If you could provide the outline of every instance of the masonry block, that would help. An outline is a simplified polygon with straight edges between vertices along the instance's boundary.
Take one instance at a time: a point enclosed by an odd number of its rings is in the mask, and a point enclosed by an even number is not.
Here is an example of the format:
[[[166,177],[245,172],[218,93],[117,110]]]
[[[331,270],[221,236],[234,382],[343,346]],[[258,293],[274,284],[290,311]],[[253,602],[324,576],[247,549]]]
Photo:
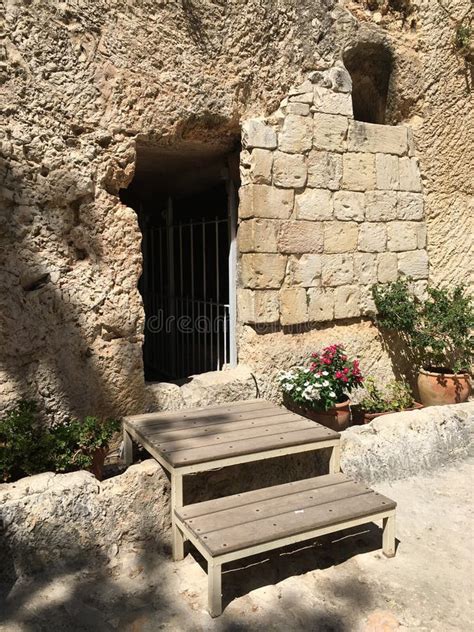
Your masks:
[[[278,238],[278,248],[280,252],[291,254],[318,253],[323,251],[323,235],[322,224],[317,222],[303,221],[297,220],[295,221],[285,221],[280,223]]]
[[[408,150],[408,143],[407,128],[404,126],[393,126],[374,124],[350,120],[348,127],[348,147],[349,151],[392,154],[400,156],[406,155]]]
[[[258,252],[277,253],[277,224],[274,220],[256,219],[249,219],[241,222],[238,229],[238,247],[240,252]]]
[[[278,144],[280,151],[288,153],[303,153],[311,149],[312,143],[312,122],[310,117],[300,116],[292,114],[288,114],[285,118],[281,132],[279,134],[279,140]]]
[[[352,191],[364,191],[368,189],[374,189],[376,181],[375,170],[375,158],[374,154],[366,153],[347,153],[343,155],[343,173],[342,188]]]
[[[311,288],[307,291],[308,297],[308,318],[309,322],[324,322],[333,320],[334,316],[334,290],[331,288]]]
[[[307,168],[305,155],[297,154],[292,154],[276,151],[273,160],[273,181],[276,186],[287,188],[301,188],[305,186],[307,177]]]
[[[253,149],[250,155],[249,164],[249,174],[251,182],[258,184],[271,184],[271,178],[273,159],[273,152],[262,149]]]
[[[252,148],[275,149],[277,146],[277,138],[276,131],[262,120],[252,119],[254,120],[245,121],[242,126],[242,146],[245,148]]]
[[[290,102],[286,107],[286,114],[293,114],[301,116],[308,116],[310,113],[310,103]]]
[[[333,190],[339,189],[342,178],[342,156],[339,154],[325,151],[313,150],[308,155],[308,186],[316,188],[325,188]]]
[[[386,154],[376,154],[376,185],[378,189],[394,191],[400,189],[399,178],[399,157]]]
[[[259,290],[239,289],[237,292],[237,302],[238,318],[240,322],[255,324],[271,323],[278,322],[280,317],[279,308],[279,292],[276,290]]]
[[[306,188],[305,190],[295,195],[295,214],[297,219],[314,220],[329,220],[333,218],[333,205],[332,194],[329,190],[323,189],[318,189]]]
[[[241,258],[241,280],[244,287],[252,289],[278,289],[281,287],[285,274],[287,257],[279,254],[243,254]]]
[[[305,289],[300,287],[295,287],[293,288],[283,288],[280,292],[280,321],[282,325],[287,326],[308,322],[308,315],[307,298]]]
[[[321,281],[323,286],[338,286],[352,283],[354,276],[354,271],[353,254],[324,254],[322,258]]]
[[[377,255],[374,253],[354,253],[354,272],[355,280],[361,284],[373,284],[377,282]]]
[[[351,285],[349,286],[343,286],[335,288],[334,293],[334,318],[337,319],[351,318],[360,316],[360,290],[358,285]]]
[[[336,92],[331,89],[320,86],[314,86],[314,103],[313,110],[316,112],[352,117],[353,115],[351,94],[346,92]]]
[[[359,306],[361,315],[366,316],[374,316],[377,312],[374,300],[372,294],[371,290],[371,286],[367,285],[363,285],[359,287]]]
[[[328,222],[324,222],[324,253],[340,253],[353,251],[357,248],[358,240],[358,224],[354,222],[344,221],[332,221]]]
[[[396,281],[398,274],[398,258],[396,253],[392,252],[384,252],[377,255],[377,280],[381,283],[386,283]]]
[[[363,192],[343,191],[338,191],[334,193],[334,215],[336,219],[341,220],[363,221],[365,216],[365,196]]]
[[[316,287],[321,285],[321,254],[304,254],[300,256],[290,256],[288,260],[287,271],[285,281],[289,286]]]
[[[386,227],[384,223],[367,222],[360,225],[359,230],[359,250],[363,252],[383,252],[386,248],[387,235],[386,232]]]
[[[255,184],[251,184],[240,188],[239,194],[240,198],[239,213],[239,217],[244,218],[249,218],[253,217],[266,218],[285,219],[289,218],[293,210],[294,198],[294,192],[289,189],[278,189],[271,186]]]
[[[365,217],[369,221],[388,221],[397,219],[397,196],[396,192],[390,191],[368,191],[365,193],[366,213]]]
[[[343,152],[346,148],[347,123],[348,119],[344,116],[320,113],[314,114],[314,128],[313,145],[315,149],[326,150],[338,152]]]
[[[429,267],[428,256],[426,250],[416,250],[412,251],[399,253],[398,258],[398,270],[400,274],[413,278],[415,280],[424,279],[428,279]]]
[[[397,211],[397,218],[401,220],[414,220],[414,221],[423,219],[424,215],[424,206],[423,195],[419,193],[407,192],[398,192]]]
[[[417,248],[418,238],[418,223],[414,222],[400,221],[396,221],[387,223],[387,246],[389,251],[399,252],[411,250],[415,250]]]
[[[422,190],[419,168],[417,159],[412,157],[405,157],[400,159],[399,166],[400,190],[402,191],[421,192]]]

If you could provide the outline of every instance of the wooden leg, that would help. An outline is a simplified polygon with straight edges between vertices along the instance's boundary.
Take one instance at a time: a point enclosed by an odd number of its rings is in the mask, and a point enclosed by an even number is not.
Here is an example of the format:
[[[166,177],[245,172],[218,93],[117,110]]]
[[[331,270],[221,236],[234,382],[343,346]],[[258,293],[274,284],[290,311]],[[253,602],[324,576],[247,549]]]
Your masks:
[[[218,617],[222,612],[222,564],[215,564],[212,562],[208,562],[208,607],[211,617]]]
[[[338,443],[337,445],[333,446],[330,459],[329,466],[329,473],[331,474],[340,473],[340,444]]]
[[[177,561],[184,559],[184,538],[182,533],[176,524],[175,517],[175,509],[183,506],[183,476],[181,475],[172,473],[171,478],[171,508],[172,530],[172,549],[173,559]]]
[[[123,459],[126,466],[129,466],[133,464],[133,442],[131,436],[124,428],[123,433]]]
[[[390,558],[395,556],[395,514],[383,519],[383,552],[385,556]]]

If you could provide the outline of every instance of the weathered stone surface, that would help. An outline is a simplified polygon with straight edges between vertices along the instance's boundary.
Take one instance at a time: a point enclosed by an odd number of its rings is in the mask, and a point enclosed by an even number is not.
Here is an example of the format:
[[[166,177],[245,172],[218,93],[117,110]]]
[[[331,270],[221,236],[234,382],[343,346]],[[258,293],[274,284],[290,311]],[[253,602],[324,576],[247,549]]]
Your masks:
[[[279,293],[275,290],[259,290],[239,289],[237,292],[237,299],[238,317],[241,322],[254,324],[279,322]]]
[[[350,191],[337,191],[334,195],[334,215],[337,220],[346,220],[363,221],[365,216],[365,197],[363,193]]]
[[[376,185],[378,189],[387,190],[397,190],[400,188],[399,163],[398,157],[385,154],[376,154]]]
[[[424,211],[423,196],[418,193],[398,192],[397,213],[397,218],[401,220],[419,220],[423,219]]]
[[[387,223],[387,234],[388,240],[387,245],[389,250],[397,252],[413,250],[417,249],[418,239],[418,223],[414,222],[405,222],[396,221]]]
[[[422,249],[426,248],[427,244],[427,228],[425,223],[423,222],[417,222],[416,226],[417,240],[417,248]]]
[[[347,123],[348,119],[345,116],[317,113],[314,116],[314,128],[313,145],[316,149],[340,152],[344,151],[346,147]]]
[[[331,89],[325,88],[321,86],[315,86],[314,91],[314,111],[324,113],[352,117],[352,99],[350,93],[344,92],[336,92]]]
[[[404,157],[399,159],[399,167],[400,189],[402,191],[422,192],[422,189],[420,175],[418,164],[418,160],[415,158]]]
[[[325,188],[333,190],[337,190],[340,186],[342,178],[342,157],[340,154],[324,151],[313,150],[308,155],[307,163],[308,165],[308,186],[316,188]]]
[[[258,184],[271,184],[271,179],[273,159],[273,152],[263,149],[254,149],[250,152],[247,152],[247,157],[244,153],[245,149],[241,155],[241,163],[242,185],[253,183]]]
[[[360,308],[359,304],[360,298],[360,291],[359,286],[355,285],[350,286],[344,286],[336,287],[334,291],[334,315],[335,319],[351,318],[360,316]]]
[[[242,145],[246,148],[252,148],[275,149],[277,146],[277,136],[274,129],[263,121],[255,119],[252,119],[244,122],[242,126]]]
[[[361,284],[373,284],[377,282],[377,255],[372,253],[354,253],[354,269],[355,279]]]
[[[360,314],[363,316],[375,316],[377,312],[374,300],[372,294],[372,285],[363,285],[359,287],[359,302]]]
[[[354,276],[354,270],[353,255],[349,254],[342,254],[326,255],[326,254],[322,256],[322,265],[321,280],[323,286],[338,286],[352,283]]]
[[[360,225],[359,230],[359,249],[363,252],[383,252],[386,248],[386,243],[387,239],[386,226],[384,223],[367,222]]]
[[[465,454],[469,443],[469,426],[474,422],[474,405],[470,403],[449,406],[431,407],[418,411],[394,413],[374,420],[369,425],[352,427],[343,433],[341,466],[346,475],[359,477],[369,483],[379,480],[392,480],[412,475],[425,469],[433,468],[461,454]]]
[[[194,376],[187,382],[180,387],[181,392],[184,402],[186,408],[195,407],[202,407],[217,404],[254,398],[256,395],[255,383],[252,376],[251,369],[243,364],[233,367],[227,367],[221,371],[215,371],[203,373]]]
[[[307,177],[307,168],[305,156],[298,154],[291,154],[278,151],[274,153],[273,166],[273,180],[275,185],[284,188],[301,188],[305,186]]]
[[[280,321],[282,325],[287,326],[308,322],[308,313],[306,292],[304,288],[300,287],[296,287],[294,288],[283,288],[280,292]]]
[[[428,256],[426,250],[415,250],[407,252],[403,252],[398,255],[398,267],[399,273],[416,280],[428,278],[429,266]]]
[[[329,222],[324,222],[324,253],[336,253],[351,252],[357,248],[358,240],[358,224],[354,222],[344,221],[333,221]]]
[[[327,71],[327,75],[331,82],[332,89],[337,92],[345,92],[350,93],[352,90],[352,80],[350,74],[342,64],[340,66],[336,65]]]
[[[365,153],[348,153],[343,155],[343,173],[342,188],[354,191],[364,191],[375,188],[376,177],[375,176],[375,158],[373,154]]]
[[[333,218],[333,201],[331,192],[325,189],[317,189],[307,188],[302,192],[295,195],[295,213],[297,219],[316,220],[328,220]]]
[[[367,191],[365,194],[365,199],[366,207],[365,216],[368,221],[387,221],[397,219],[397,195],[395,192],[387,191]]]
[[[240,217],[245,218],[257,217],[262,218],[274,218],[287,219],[292,214],[294,199],[294,193],[292,190],[278,189],[274,187],[263,185],[248,185],[241,188],[239,194],[240,198],[239,211]]]
[[[289,285],[298,285],[304,287],[312,287],[319,286],[321,282],[321,255],[317,254],[304,254],[299,257],[294,256],[290,256],[288,261],[286,279],[286,283]]]
[[[392,282],[396,280],[398,275],[398,258],[396,253],[388,252],[380,253],[379,252],[378,257],[377,276],[380,283]]]
[[[244,253],[249,252],[258,252],[277,253],[277,226],[275,222],[271,220],[257,219],[243,220],[238,227],[238,246],[240,251]]]
[[[285,274],[286,264],[286,257],[278,254],[243,254],[241,258],[241,274],[242,284],[246,287],[252,289],[278,289],[281,285]]]
[[[309,150],[312,145],[312,123],[311,118],[290,114],[285,117],[282,129],[279,134],[278,147],[282,152],[291,153],[302,153]]]
[[[332,320],[334,317],[334,290],[330,288],[310,288],[307,293],[308,295],[308,320],[311,322],[323,322]]]
[[[280,252],[290,254],[317,253],[323,251],[323,232],[321,223],[298,220],[296,221],[287,221],[281,222],[278,235],[278,248]]]
[[[394,126],[373,124],[356,121],[349,121],[348,134],[348,147],[349,151],[353,151],[377,153],[394,154],[400,156],[404,155],[408,152],[407,137],[407,128],[404,126]]]
[[[286,107],[286,114],[293,114],[301,116],[306,116],[310,114],[310,106],[308,103],[290,102]]]

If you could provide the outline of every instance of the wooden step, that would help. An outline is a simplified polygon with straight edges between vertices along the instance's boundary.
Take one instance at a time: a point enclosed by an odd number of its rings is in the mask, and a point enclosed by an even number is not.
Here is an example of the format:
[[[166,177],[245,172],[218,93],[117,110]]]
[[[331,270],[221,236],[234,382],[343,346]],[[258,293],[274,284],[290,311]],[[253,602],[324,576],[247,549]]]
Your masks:
[[[338,525],[366,517],[369,522],[371,516],[389,512],[395,509],[397,503],[340,473],[318,477],[244,493],[178,508],[174,513],[212,558],[230,553],[248,549],[294,536],[304,540],[304,534],[320,529],[333,528],[337,531]]]

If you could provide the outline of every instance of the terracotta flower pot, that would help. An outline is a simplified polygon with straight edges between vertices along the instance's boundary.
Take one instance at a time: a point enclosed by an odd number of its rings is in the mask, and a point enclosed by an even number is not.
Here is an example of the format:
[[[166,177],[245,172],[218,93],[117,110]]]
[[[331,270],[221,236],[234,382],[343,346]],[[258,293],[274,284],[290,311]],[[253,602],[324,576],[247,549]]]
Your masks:
[[[464,373],[454,374],[442,371],[429,371],[424,369],[420,369],[417,380],[418,387],[421,401],[425,406],[443,405],[466,402],[471,392],[470,374]]]
[[[338,431],[344,430],[348,427],[350,419],[350,400],[339,403],[326,411],[309,408],[300,405],[294,402],[289,396],[284,395],[284,403],[287,408],[293,412],[312,420],[333,430]]]
[[[425,406],[415,401],[413,407],[405,409],[402,411],[392,411],[373,413],[369,413],[355,406],[352,411],[352,417],[354,425],[360,425],[367,424],[379,417],[395,413],[396,412],[406,412],[421,409]]]
[[[103,476],[103,470],[105,459],[107,455],[108,451],[108,447],[101,447],[96,450],[93,455],[93,460],[89,470],[97,479],[101,481]]]

